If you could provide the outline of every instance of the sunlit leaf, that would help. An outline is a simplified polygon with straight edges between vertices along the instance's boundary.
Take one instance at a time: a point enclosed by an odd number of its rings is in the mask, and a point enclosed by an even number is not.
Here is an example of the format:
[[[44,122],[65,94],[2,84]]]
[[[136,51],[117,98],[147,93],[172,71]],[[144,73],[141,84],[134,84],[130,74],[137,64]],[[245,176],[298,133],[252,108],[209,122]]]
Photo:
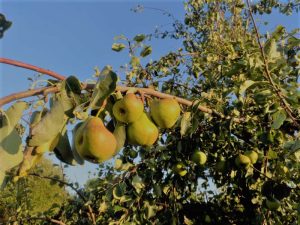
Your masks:
[[[120,43],[114,43],[112,46],[112,50],[118,52],[119,52],[125,48],[126,46],[124,44]]]

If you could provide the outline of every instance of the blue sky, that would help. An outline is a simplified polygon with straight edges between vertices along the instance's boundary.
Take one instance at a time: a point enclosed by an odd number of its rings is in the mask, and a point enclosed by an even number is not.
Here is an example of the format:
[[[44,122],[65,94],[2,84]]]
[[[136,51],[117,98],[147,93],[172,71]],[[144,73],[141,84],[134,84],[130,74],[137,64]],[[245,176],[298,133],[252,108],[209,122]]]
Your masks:
[[[90,1],[68,0],[60,1],[56,0],[52,1],[1,0],[1,12],[5,14],[8,20],[13,22],[12,27],[5,33],[4,38],[0,40],[1,50],[1,56],[29,63],[44,68],[49,69],[66,76],[75,75],[82,81],[89,79],[94,72],[93,68],[97,66],[101,69],[107,64],[112,65],[114,69],[128,62],[128,52],[116,53],[111,50],[114,36],[122,34],[130,38],[141,33],[152,33],[156,27],[162,25],[166,28],[170,27],[171,19],[158,11],[146,9],[141,13],[135,13],[130,10],[139,4],[168,11],[181,20],[184,16],[183,2],[175,0],[121,1]],[[14,92],[27,89],[30,84],[27,78],[36,74],[35,72],[7,65],[0,65],[0,98]],[[261,30],[273,30],[277,24],[283,24],[290,29],[299,27],[299,14],[288,17],[276,14],[263,17],[255,17],[261,21],[270,21],[268,26],[259,25]],[[89,175],[88,171],[96,172],[97,166],[86,162],[84,166],[78,166],[67,169],[67,174],[72,181],[78,181],[81,185],[85,182]],[[179,47],[179,42],[168,39],[162,40],[152,39],[153,53],[148,59],[155,59],[164,54]]]

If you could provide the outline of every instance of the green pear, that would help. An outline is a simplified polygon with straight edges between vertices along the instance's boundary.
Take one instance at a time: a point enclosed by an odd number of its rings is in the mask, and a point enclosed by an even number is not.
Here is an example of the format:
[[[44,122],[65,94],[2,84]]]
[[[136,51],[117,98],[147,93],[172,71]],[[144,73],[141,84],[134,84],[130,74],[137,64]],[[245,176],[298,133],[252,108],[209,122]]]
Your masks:
[[[187,170],[185,169],[185,165],[182,163],[181,162],[177,163],[176,165],[174,165],[172,169],[174,173],[175,173],[181,176],[185,176],[187,174]]]
[[[129,124],[127,128],[127,136],[129,143],[136,145],[146,146],[150,146],[154,144],[157,139],[159,134],[158,129],[155,125],[148,117],[146,113],[143,113],[138,120],[133,123]]]
[[[128,93],[120,100],[116,102],[113,106],[113,114],[116,119],[120,122],[127,123],[131,123],[137,120],[142,114],[144,110],[144,105],[142,101],[136,97],[136,95],[132,93]]]
[[[266,205],[268,209],[273,210],[277,210],[280,206],[280,201],[274,198],[270,199],[266,199]]]
[[[238,167],[243,166],[247,166],[245,167],[249,166],[250,163],[251,165],[251,161],[249,157],[245,155],[241,154],[240,154],[236,157],[235,162],[235,163]]]
[[[168,98],[166,99],[153,100],[150,105],[150,110],[151,116],[156,124],[161,128],[170,128],[175,124],[178,119],[180,115],[180,107],[178,103],[175,99]]]
[[[255,164],[257,162],[258,158],[258,153],[252,150],[253,151],[247,151],[246,150],[245,155],[250,158],[252,164]]]
[[[80,157],[94,163],[99,163],[107,160],[113,157],[115,153],[117,145],[116,139],[112,133],[105,127],[101,119],[97,117],[90,117],[75,131],[75,148]]]
[[[207,157],[205,153],[201,151],[195,151],[193,155],[192,156],[192,161],[199,165],[204,165],[206,163],[207,159]]]

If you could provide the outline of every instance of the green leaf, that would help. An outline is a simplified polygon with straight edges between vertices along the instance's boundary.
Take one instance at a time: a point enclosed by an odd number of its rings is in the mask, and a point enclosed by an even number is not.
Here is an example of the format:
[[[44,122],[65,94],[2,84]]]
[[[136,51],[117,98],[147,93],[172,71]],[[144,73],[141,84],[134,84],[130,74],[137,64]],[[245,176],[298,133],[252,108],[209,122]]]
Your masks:
[[[11,129],[9,119],[5,112],[0,112],[1,113],[0,116],[0,143],[4,137],[6,137]]]
[[[0,170],[5,171],[6,171],[16,166],[20,163],[22,162],[23,158],[22,146],[22,142],[21,138],[15,129],[13,129],[10,133],[10,134],[3,138],[0,144]]]
[[[269,150],[267,154],[267,155],[270,160],[275,159],[278,157],[277,153],[275,151],[271,150]]]
[[[81,94],[82,86],[81,88],[81,83],[78,79],[78,78],[74,76],[70,76],[64,81],[66,81],[65,84],[65,88],[69,96],[69,97],[73,97],[72,96],[73,93],[79,95]]]
[[[276,41],[273,39],[271,39],[269,44],[267,48],[265,48],[265,51],[268,58],[268,62],[275,62],[276,60],[277,59],[281,57],[281,53],[278,50]]]
[[[145,185],[144,184],[141,178],[137,175],[135,175],[132,180],[132,184],[134,188],[135,188],[138,193],[139,193],[142,188],[144,188]]]
[[[75,147],[75,134],[78,129],[84,122],[80,122],[76,124],[72,131],[72,144],[71,149],[75,160],[78,164],[83,165],[84,163],[84,159],[82,159],[80,155],[78,153]]]
[[[191,121],[192,117],[191,116],[191,112],[185,112],[182,117],[180,127],[181,125],[180,132],[181,136],[184,136],[189,128],[191,127]]]
[[[112,192],[114,199],[120,200],[123,195],[124,195],[122,187],[118,184],[118,185],[115,186],[113,190],[113,194]]]
[[[114,169],[119,170],[121,170],[123,163],[124,162],[120,159],[116,159],[114,163]]]
[[[116,73],[113,72],[111,67],[110,66],[106,66],[101,72],[101,73],[95,86],[93,94],[91,99],[90,108],[92,108],[92,109],[101,107],[104,101],[116,88],[117,77]]]
[[[117,123],[114,130],[113,134],[115,137],[117,141],[117,145],[115,154],[117,154],[124,146],[126,139],[126,128],[125,124],[124,124],[117,122]]]
[[[283,123],[286,119],[287,118],[285,110],[281,108],[282,109],[280,109],[272,115],[273,121],[272,125],[270,126],[274,129],[279,129],[282,125]]]
[[[155,206],[151,206],[148,201],[145,201],[144,203],[145,211],[145,215],[146,219],[149,219],[155,216],[156,214]]]
[[[256,83],[256,82],[251,80],[247,80],[240,86],[239,93],[241,95],[252,85]]]
[[[6,114],[8,117],[10,122],[10,126],[12,127],[16,127],[15,126],[21,118],[24,110],[28,109],[28,103],[23,101],[16,101],[11,107],[7,109]]]
[[[59,134],[61,130],[64,125],[64,111],[62,103],[59,101],[54,101],[52,106],[49,112],[48,111],[44,117],[42,117],[41,121],[36,124],[32,129],[31,133],[31,137],[29,141],[29,145],[32,146],[39,146],[48,142],[52,140]]]
[[[136,35],[134,38],[134,39],[136,42],[140,42],[145,41],[143,40],[147,37],[143,34],[138,34],[140,35]]]
[[[140,54],[141,57],[145,57],[151,54],[152,52],[152,47],[150,46],[145,46],[142,50]]]
[[[59,141],[57,145],[54,150],[54,152],[57,158],[63,162],[68,164],[71,165],[75,165],[76,163],[76,161],[73,154],[68,136],[65,127],[63,131],[60,135]]]
[[[5,177],[6,175],[4,171],[0,170],[0,191],[3,187],[3,183],[5,179]]]
[[[119,52],[125,48],[126,46],[124,44],[120,43],[114,43],[112,46],[112,50],[118,52]]]

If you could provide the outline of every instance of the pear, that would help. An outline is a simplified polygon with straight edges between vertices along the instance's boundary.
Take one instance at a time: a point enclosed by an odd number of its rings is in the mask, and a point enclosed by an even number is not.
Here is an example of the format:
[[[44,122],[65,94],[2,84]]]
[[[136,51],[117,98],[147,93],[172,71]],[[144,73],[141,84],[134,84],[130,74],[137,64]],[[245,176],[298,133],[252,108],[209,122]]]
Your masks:
[[[280,201],[274,198],[270,199],[266,199],[266,205],[268,209],[273,210],[277,210],[280,206]]]
[[[257,162],[258,158],[258,153],[252,150],[253,151],[247,151],[246,150],[245,155],[250,158],[252,164],[255,164]]]
[[[94,163],[99,163],[107,160],[113,157],[116,151],[117,143],[116,139],[112,133],[107,130],[103,123],[101,119],[97,117],[89,117],[77,130],[75,133],[75,148],[80,157]]]
[[[142,114],[144,110],[144,105],[142,101],[136,97],[136,95],[132,93],[128,93],[120,100],[116,102],[113,106],[113,114],[116,119],[120,122],[127,123],[131,123],[137,120]]]
[[[196,163],[198,165],[204,165],[207,160],[207,157],[205,153],[201,151],[195,151],[193,155],[192,156],[192,161]]]
[[[247,166],[245,167],[249,166],[250,163],[251,165],[251,161],[249,157],[245,155],[241,154],[240,154],[236,157],[235,162],[235,163],[238,167],[243,166]]]
[[[180,107],[178,103],[175,99],[168,98],[166,99],[153,100],[150,105],[150,110],[151,116],[156,124],[161,128],[170,128],[175,124],[179,117],[180,113]]]
[[[187,170],[185,169],[185,165],[182,163],[181,162],[177,163],[176,165],[174,165],[172,169],[174,173],[175,173],[181,176],[185,176],[187,174]]]
[[[129,143],[136,145],[146,146],[150,146],[154,144],[157,139],[159,134],[158,129],[155,125],[148,117],[146,113],[143,113],[138,120],[133,123],[129,124],[127,128],[127,135]]]

